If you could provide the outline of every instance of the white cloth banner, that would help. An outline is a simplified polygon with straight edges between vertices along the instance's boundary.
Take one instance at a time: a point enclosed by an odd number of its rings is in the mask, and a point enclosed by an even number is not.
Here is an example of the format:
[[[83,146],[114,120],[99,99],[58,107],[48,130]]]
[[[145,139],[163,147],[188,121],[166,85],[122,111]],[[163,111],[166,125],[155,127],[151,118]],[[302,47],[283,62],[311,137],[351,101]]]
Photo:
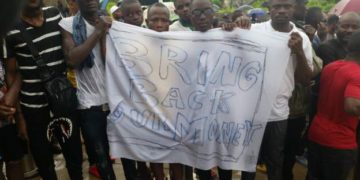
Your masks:
[[[121,23],[114,22],[108,36],[107,43],[106,78],[107,91],[111,113],[108,118],[108,135],[112,157],[122,157],[149,162],[180,163],[203,169],[208,169],[217,166],[227,169],[254,171],[265,125],[288,62],[290,51],[287,46],[288,36],[280,33],[271,34],[264,32],[241,30],[236,30],[232,32],[225,32],[219,29],[215,29],[206,33],[194,32],[168,32],[158,33],[150,30]]]

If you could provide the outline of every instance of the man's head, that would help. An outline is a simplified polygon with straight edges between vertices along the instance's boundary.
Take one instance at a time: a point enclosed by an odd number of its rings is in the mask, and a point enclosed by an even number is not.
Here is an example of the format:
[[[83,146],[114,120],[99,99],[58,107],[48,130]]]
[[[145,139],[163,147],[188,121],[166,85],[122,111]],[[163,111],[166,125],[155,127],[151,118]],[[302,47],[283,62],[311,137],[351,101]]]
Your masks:
[[[350,39],[351,35],[355,32],[360,30],[360,15],[354,12],[349,12],[342,15],[339,20],[339,25],[337,31],[337,36],[339,40],[345,43],[347,43]]]
[[[77,0],[80,12],[82,16],[83,16],[91,17],[97,15],[99,10],[99,1],[97,0]]]
[[[170,20],[170,13],[168,9],[164,4],[160,3],[155,3],[148,8],[147,15],[146,23],[149,29],[151,29],[160,32],[167,31],[169,30]]]
[[[215,12],[212,8],[212,5],[210,1],[208,0],[193,0],[191,4],[191,19],[192,25],[195,29],[195,30],[203,32],[210,30],[212,27]]]
[[[294,12],[295,0],[268,0],[269,10],[270,15],[272,22],[273,25],[278,26],[288,25],[290,21],[293,17]]]
[[[26,14],[28,16],[37,15],[36,12],[40,10],[43,5],[43,0],[27,0],[23,9],[23,14]]]
[[[119,21],[122,17],[122,13],[120,7],[119,7],[116,5],[115,5],[110,8],[110,12],[114,20],[115,20]]]
[[[360,35],[360,31],[357,31],[352,34],[347,47],[348,47],[348,53],[350,56],[359,58],[358,60],[360,60]]]
[[[293,20],[298,21],[304,21],[306,13],[306,8],[307,0],[296,0],[294,8]]]
[[[339,21],[339,17],[337,15],[333,14],[334,15],[330,15],[327,20],[327,25],[326,23],[327,27],[328,33],[334,34],[336,32]]]
[[[320,23],[326,21],[325,17],[324,16],[320,7],[313,7],[309,8],[306,14],[305,19],[305,24],[308,24],[312,26],[316,29],[318,29]]]
[[[137,26],[141,26],[141,25],[143,22],[143,13],[140,2],[137,0],[124,0],[122,3],[121,8],[122,16],[125,23],[131,24]]]
[[[180,20],[186,22],[190,22],[191,11],[190,10],[191,0],[175,0],[174,2],[175,10],[174,12],[179,16]]]

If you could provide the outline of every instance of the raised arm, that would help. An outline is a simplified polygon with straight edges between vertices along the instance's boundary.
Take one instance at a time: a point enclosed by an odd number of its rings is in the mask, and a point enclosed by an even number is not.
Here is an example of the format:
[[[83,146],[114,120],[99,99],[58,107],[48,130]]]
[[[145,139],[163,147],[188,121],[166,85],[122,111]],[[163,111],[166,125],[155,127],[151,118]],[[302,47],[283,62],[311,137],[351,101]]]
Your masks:
[[[91,52],[92,50],[95,46],[105,35],[109,27],[109,24],[100,18],[95,22],[95,29],[93,33],[88,37],[84,43],[77,46],[73,38],[72,34],[67,31],[63,29],[62,31],[63,41],[64,52],[67,64],[71,67],[74,68],[78,67],[86,58]]]
[[[93,34],[89,37],[87,39],[83,44],[76,46],[76,45],[71,34],[65,30],[62,30],[63,42],[64,53],[66,61],[66,62],[69,66],[73,68],[77,68],[86,58],[89,55],[96,44],[100,40],[103,35],[101,31],[95,30]]]
[[[296,57],[297,64],[295,72],[295,80],[305,86],[311,85],[310,84],[312,76],[312,71],[307,62],[308,62],[302,45],[303,41],[302,38],[299,33],[292,33],[289,40],[288,44],[292,52]]]

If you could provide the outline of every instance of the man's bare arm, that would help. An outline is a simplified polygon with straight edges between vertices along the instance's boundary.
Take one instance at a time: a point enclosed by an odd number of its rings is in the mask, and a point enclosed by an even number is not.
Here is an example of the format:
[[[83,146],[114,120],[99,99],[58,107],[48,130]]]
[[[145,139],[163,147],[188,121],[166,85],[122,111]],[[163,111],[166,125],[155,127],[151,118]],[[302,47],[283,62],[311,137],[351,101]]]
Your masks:
[[[346,112],[351,115],[356,116],[360,118],[360,99],[350,97],[346,97],[348,98],[345,98],[344,107],[345,112]]]
[[[295,77],[296,81],[300,83],[305,86],[309,86],[311,81],[312,75],[312,71],[307,62],[306,56],[302,46],[303,41],[301,36],[297,33],[292,33],[289,40],[288,45],[290,48],[292,52],[296,57],[297,64],[295,72]]]
[[[62,30],[64,52],[67,64],[71,67],[74,68],[78,67],[85,59],[87,57],[88,57],[92,50],[99,41],[103,35],[100,31],[95,30],[93,34],[88,37],[86,41],[82,44],[77,46],[76,45],[71,34],[65,30]]]

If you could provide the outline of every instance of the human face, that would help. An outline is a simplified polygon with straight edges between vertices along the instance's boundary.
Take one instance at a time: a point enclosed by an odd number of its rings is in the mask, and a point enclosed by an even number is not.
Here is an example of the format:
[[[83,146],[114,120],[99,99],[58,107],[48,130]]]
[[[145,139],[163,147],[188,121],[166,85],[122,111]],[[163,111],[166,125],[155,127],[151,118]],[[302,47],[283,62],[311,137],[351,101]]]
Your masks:
[[[120,20],[122,16],[122,12],[121,12],[120,8],[116,10],[112,15],[115,20]]]
[[[151,7],[151,8],[148,14],[146,21],[148,28],[154,30],[158,32],[168,31],[170,23],[169,15],[169,11],[166,8],[162,7]]]
[[[97,15],[97,13],[99,9],[99,1],[97,0],[79,0],[78,3],[80,11],[83,16],[92,16]]]
[[[141,25],[143,21],[143,12],[139,3],[133,2],[135,3],[131,3],[123,6],[126,6],[122,9],[123,17],[124,22],[130,24],[137,26],[141,26]]]
[[[315,17],[314,18],[314,24],[311,25],[317,29],[319,29],[320,24],[321,26],[325,26],[326,22],[326,16],[321,12],[322,13],[317,13]]]
[[[359,19],[349,16],[348,16],[341,19],[340,20],[337,32],[337,36],[341,41],[348,42],[350,39],[351,35],[355,32],[360,30],[360,23]]]
[[[293,17],[294,9],[294,1],[292,0],[272,0],[269,5],[269,10],[271,18],[273,24],[288,24],[292,18]]]
[[[297,21],[304,21],[306,12],[306,3],[304,2],[299,2],[295,4],[294,9],[293,19]]]
[[[191,0],[176,0],[174,4],[175,6],[175,10],[174,12],[179,16],[181,20],[186,21],[190,21],[191,12],[190,10]]]
[[[193,2],[191,9],[191,19],[192,25],[195,29],[195,30],[203,32],[210,30],[212,27],[213,20],[215,12],[214,11],[211,6],[211,4],[209,1],[205,0],[195,0],[195,2]]]

